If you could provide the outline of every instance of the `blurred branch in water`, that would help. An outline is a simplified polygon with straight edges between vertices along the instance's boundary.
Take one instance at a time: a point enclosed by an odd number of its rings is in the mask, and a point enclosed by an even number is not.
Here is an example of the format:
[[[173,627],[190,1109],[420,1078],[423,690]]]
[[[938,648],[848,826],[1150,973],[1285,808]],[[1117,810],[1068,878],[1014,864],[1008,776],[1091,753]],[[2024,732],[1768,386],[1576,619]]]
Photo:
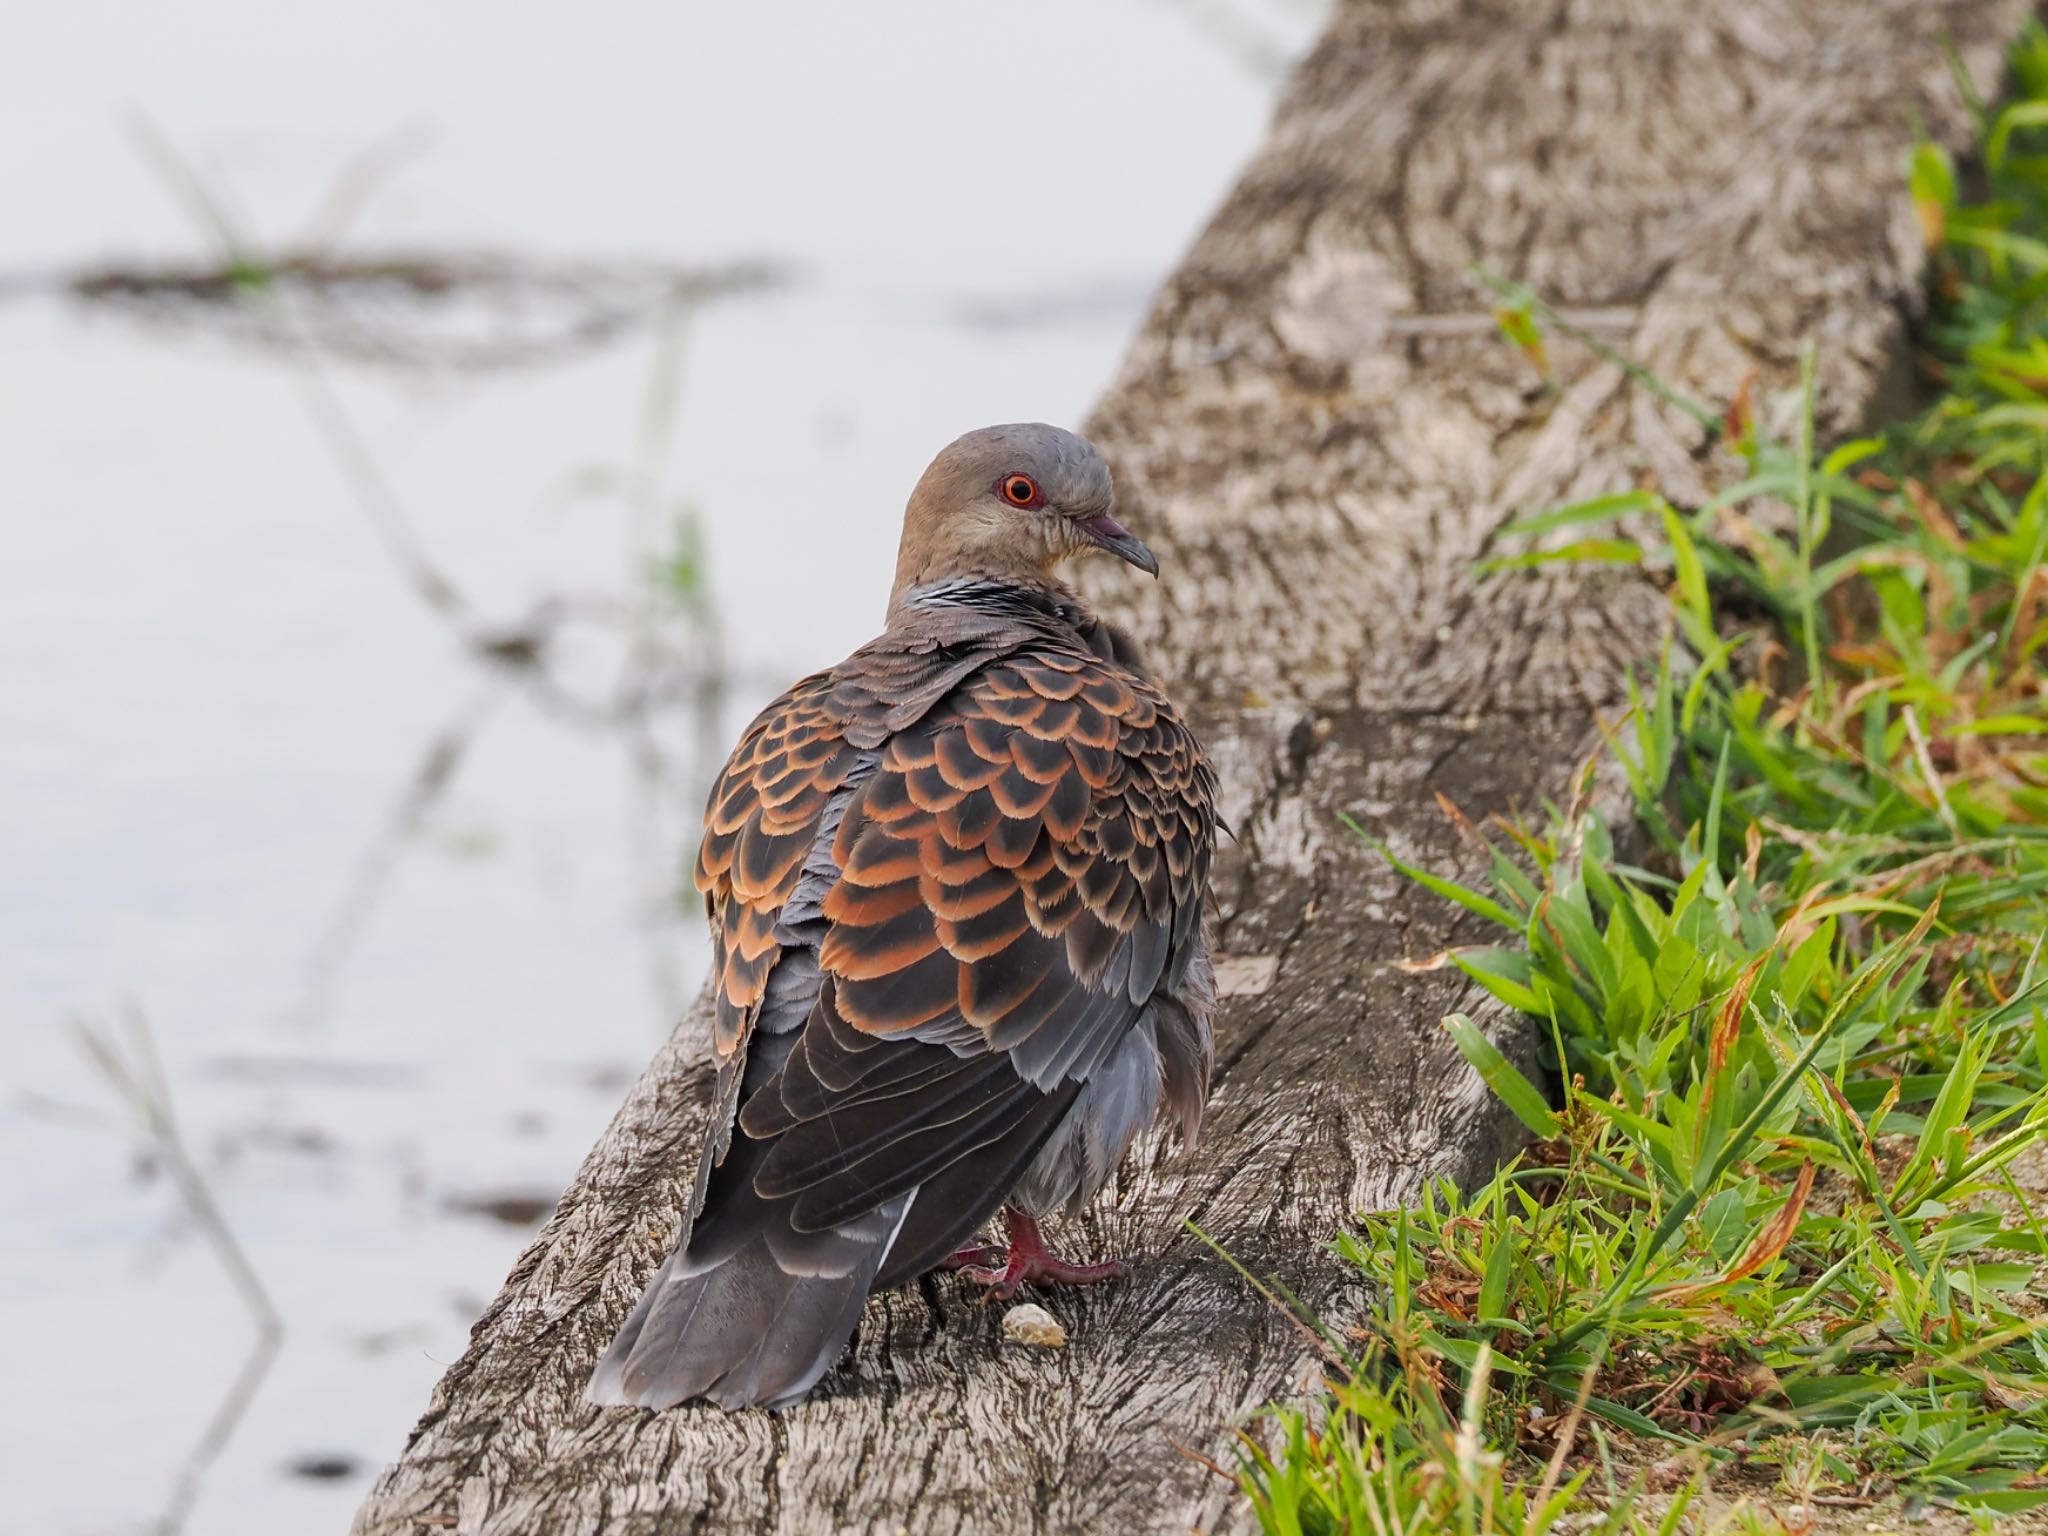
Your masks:
[[[316,365],[302,370],[299,380],[301,399],[336,464],[401,576],[426,605],[473,632],[477,622],[474,607],[433,560],[382,470],[354,426],[325,375]]]
[[[651,987],[666,1018],[679,1017],[686,999],[671,937],[680,917],[678,823],[689,826],[710,776],[730,677],[720,618],[710,592],[699,516],[689,504],[669,501],[666,489],[680,395],[689,302],[672,299],[658,324],[632,464],[621,469],[601,465],[575,476],[582,493],[613,500],[623,511],[621,585],[617,592],[552,593],[515,620],[484,619],[453,576],[429,555],[423,539],[321,366],[317,342],[300,352],[301,399],[399,574],[428,608],[457,631],[471,657],[488,670],[488,683],[430,741],[360,863],[354,879],[309,959],[302,1019],[323,1016],[345,962],[394,871],[502,698],[515,691],[539,712],[566,725],[615,737],[628,770],[624,823],[636,921],[644,936]],[[620,663],[609,687],[593,695],[565,683],[554,667],[558,638],[572,624],[611,631],[620,640]],[[679,763],[663,740],[662,723],[674,711],[688,720],[688,765]],[[294,323],[288,299],[273,294],[283,326]]]
[[[635,920],[645,936],[651,985],[666,1017],[679,1016],[685,997],[669,938],[679,916],[676,851],[665,808],[679,790],[685,804],[702,795],[728,682],[720,622],[706,583],[701,538],[693,510],[677,505],[664,523],[663,487],[680,382],[683,331],[681,309],[659,328],[634,465],[625,474],[585,473],[580,481],[617,496],[625,512],[621,592],[551,594],[514,621],[488,621],[426,549],[415,525],[319,365],[317,348],[302,355],[301,398],[335,461],[405,583],[460,636],[469,655],[488,672],[485,685],[428,743],[309,958],[300,1018],[315,1023],[325,1014],[341,971],[389,880],[496,707],[512,691],[552,720],[617,738],[627,765],[625,832],[633,875]],[[556,640],[570,624],[610,630],[620,638],[620,666],[609,688],[593,696],[564,682],[554,669]],[[661,740],[661,719],[678,705],[687,712],[693,741],[685,772]]]
[[[396,870],[504,698],[515,693],[549,718],[617,739],[627,771],[624,820],[636,922],[645,936],[650,983],[666,1016],[678,1017],[686,1000],[671,939],[680,916],[681,847],[711,776],[730,676],[696,508],[668,491],[689,318],[706,299],[767,281],[765,267],[736,267],[705,273],[655,266],[549,265],[499,256],[344,257],[324,248],[259,258],[239,219],[152,124],[137,116],[134,135],[170,190],[218,249],[214,261],[178,268],[86,274],[71,285],[82,298],[214,306],[253,326],[292,361],[302,405],[399,576],[427,609],[454,629],[487,680],[426,742],[307,957],[299,1019],[310,1023],[325,1015],[343,970]],[[653,354],[629,464],[587,468],[574,477],[572,501],[609,500],[621,512],[621,583],[617,592],[553,592],[513,620],[486,616],[454,572],[434,555],[327,372],[335,352],[361,356],[360,337],[335,330],[336,304],[350,294],[410,297],[398,353],[413,352],[428,300],[492,295],[523,312],[550,294],[583,311],[572,330],[585,340],[629,322],[654,328]],[[414,146],[401,138],[358,157],[316,217],[315,228],[337,236],[389,166]],[[571,626],[608,631],[620,657],[608,686],[593,692],[566,682],[557,666],[560,637]],[[663,737],[672,715],[687,723],[686,768]]]
[[[252,234],[225,189],[207,182],[145,113],[130,110],[126,125],[138,151],[207,240],[211,254],[189,261],[105,264],[43,277],[24,274],[0,277],[0,298],[58,289],[84,303],[113,307],[153,324],[205,330],[269,350],[300,351],[312,346],[327,357],[381,365],[479,370],[546,363],[592,349],[660,321],[676,308],[773,288],[787,275],[768,262],[742,261],[696,267],[656,261],[552,260],[493,250],[341,251],[340,239],[381,180],[425,144],[417,127],[371,147],[344,168],[300,239],[274,247]],[[295,324],[280,326],[273,297],[291,301]]]
[[[664,867],[676,857],[675,840],[663,821],[663,790],[680,782],[655,733],[652,711],[660,704],[652,690],[664,667],[664,618],[681,619],[681,643],[695,659],[698,683],[691,699],[693,756],[687,783],[709,785],[728,678],[721,622],[709,586],[700,518],[694,506],[678,503],[669,518],[671,537],[665,553],[662,542],[662,513],[676,421],[679,417],[688,308],[673,303],[664,309],[643,401],[634,465],[628,491],[625,590],[645,594],[636,605],[629,667],[621,679],[620,703],[627,710],[622,738],[629,770],[625,836],[637,891],[636,916],[645,937],[651,980],[667,1018],[680,1018],[688,1000],[672,948],[663,941],[663,928],[680,918],[680,867]]]
[[[431,125],[415,120],[401,125],[398,129],[359,152],[342,170],[309,220],[296,246],[311,249],[330,249],[337,246],[362,209],[401,166],[425,153],[434,137]]]
[[[231,275],[248,270],[249,243],[243,232],[244,221],[227,210],[227,190],[210,186],[148,115],[138,108],[131,107],[125,116],[125,127],[137,150],[185,212],[208,232]]]
[[[310,1027],[323,1021],[336,981],[398,863],[435,806],[443,799],[456,773],[507,691],[495,678],[473,693],[430,741],[403,786],[397,802],[361,856],[353,876],[308,955],[302,980],[302,997],[295,1021]]]
[[[1292,60],[1292,52],[1263,23],[1254,20],[1230,0],[1167,0],[1171,7],[1183,13],[1194,27],[1254,77],[1276,85],[1283,80]]]
[[[281,1347],[284,1330],[282,1318],[215,1199],[208,1182],[188,1152],[175,1119],[167,1082],[161,1070],[145,1016],[131,1004],[122,1011],[119,1032],[75,1020],[73,1028],[81,1049],[95,1072],[109,1085],[126,1113],[126,1128],[167,1171],[185,1207],[221,1263],[257,1330],[249,1353],[180,1468],[171,1491],[153,1527],[158,1536],[177,1536],[196,1503],[205,1475],[241,1423]]]
[[[302,324],[327,355],[361,363],[482,370],[550,363],[595,348],[654,322],[668,303],[693,303],[764,290],[783,280],[778,270],[764,263],[736,263],[699,269],[648,262],[607,261],[551,262],[500,251],[392,251],[343,254],[324,249],[294,248],[269,252],[242,250],[227,260],[97,266],[69,275],[62,285],[76,300],[115,307],[151,323],[207,329],[251,345],[285,351],[302,344],[298,337],[269,325],[265,311],[250,300],[267,293],[288,293],[302,310]]]

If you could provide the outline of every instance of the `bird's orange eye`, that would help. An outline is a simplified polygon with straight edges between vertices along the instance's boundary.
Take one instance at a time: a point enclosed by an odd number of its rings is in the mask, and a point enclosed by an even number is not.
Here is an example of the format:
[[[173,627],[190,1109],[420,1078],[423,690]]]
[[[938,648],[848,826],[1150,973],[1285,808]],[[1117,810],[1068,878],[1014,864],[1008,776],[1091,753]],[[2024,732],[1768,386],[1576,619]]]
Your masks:
[[[1030,476],[1022,474],[1012,474],[1004,477],[999,483],[1000,495],[1013,506],[1028,508],[1042,504],[1044,498],[1039,486]]]

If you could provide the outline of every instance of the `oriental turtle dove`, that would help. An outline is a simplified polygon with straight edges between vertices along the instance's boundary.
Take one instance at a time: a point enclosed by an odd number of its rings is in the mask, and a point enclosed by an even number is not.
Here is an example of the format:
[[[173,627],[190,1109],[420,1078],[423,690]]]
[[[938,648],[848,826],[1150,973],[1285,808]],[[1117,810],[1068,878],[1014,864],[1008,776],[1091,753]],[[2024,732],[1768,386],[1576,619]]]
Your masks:
[[[1216,825],[1214,775],[1191,731],[1122,633],[1090,612],[1054,575],[1066,558],[1105,551],[1156,575],[1153,554],[1112,518],[1110,473],[1089,442],[1049,425],[1019,424],[973,431],[941,452],[910,498],[885,632],[836,666],[795,684],[748,727],[711,792],[695,879],[711,912],[717,1077],[688,1236],[644,1291],[589,1383],[594,1402],[662,1407],[700,1396],[727,1407],[788,1405],[807,1393],[842,1353],[870,1292],[957,1266],[1005,1298],[1022,1283],[1084,1283],[1124,1272],[1121,1264],[1072,1265],[1045,1250],[1035,1219],[1091,1199],[1163,1102],[1192,1137],[1209,1090],[1213,984],[1202,923]],[[1007,1210],[1010,1250],[962,1248],[1002,1206]]]

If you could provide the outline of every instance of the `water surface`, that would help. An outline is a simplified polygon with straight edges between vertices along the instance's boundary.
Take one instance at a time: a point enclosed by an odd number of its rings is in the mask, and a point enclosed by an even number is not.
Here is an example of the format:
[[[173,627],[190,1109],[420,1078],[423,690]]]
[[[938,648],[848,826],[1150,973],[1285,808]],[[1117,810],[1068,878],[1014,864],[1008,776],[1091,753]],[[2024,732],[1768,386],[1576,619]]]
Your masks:
[[[339,1528],[696,981],[702,938],[674,896],[703,760],[780,684],[862,641],[878,623],[902,497],[932,451],[960,430],[999,419],[1077,420],[1109,376],[1152,291],[1257,140],[1275,82],[1217,39],[1214,7],[1131,0],[964,7],[910,1],[712,8],[373,3],[344,8],[197,0],[171,9],[79,3],[21,18],[0,72],[0,794],[0,1466],[9,1530],[92,1533],[148,1529],[249,1347],[251,1320],[163,1172],[119,1127],[116,1099],[76,1050],[67,1022],[145,1018],[183,1136],[285,1323],[283,1349],[192,1505],[188,1529],[225,1534]],[[342,250],[487,248],[527,256],[778,264],[788,281],[539,365],[478,369],[256,348],[189,316],[152,324],[62,298],[51,286],[81,263],[211,258],[216,240],[136,142],[172,144],[251,245],[336,237]],[[569,721],[406,585],[336,433],[351,440],[483,626],[510,626],[564,594],[603,593],[630,611],[646,590],[632,535],[695,517],[727,692],[712,708],[649,711],[665,768],[651,787],[620,732]],[[600,697],[622,658],[617,631],[589,624],[564,635],[550,675]],[[1314,29],[1309,7],[1246,7],[1245,29],[1285,52]],[[449,323],[396,306],[390,327]]]

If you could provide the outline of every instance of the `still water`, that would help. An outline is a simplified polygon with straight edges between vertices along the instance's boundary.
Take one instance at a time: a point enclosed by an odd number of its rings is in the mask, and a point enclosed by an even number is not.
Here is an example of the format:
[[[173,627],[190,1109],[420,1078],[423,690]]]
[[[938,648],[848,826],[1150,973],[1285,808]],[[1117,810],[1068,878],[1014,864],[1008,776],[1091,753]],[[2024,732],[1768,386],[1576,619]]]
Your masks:
[[[776,687],[866,638],[879,620],[902,498],[930,453],[961,429],[1004,418],[1074,422],[1110,375],[1154,288],[1258,139],[1283,60],[1315,31],[1308,0],[1064,0],[1027,7],[904,1],[734,7],[194,3],[170,8],[84,3],[23,13],[0,59],[0,1100],[0,1532],[116,1533],[153,1528],[249,1349],[254,1325],[205,1233],[72,1033],[79,1020],[157,1058],[179,1133],[284,1324],[280,1353],[193,1492],[186,1529],[214,1533],[337,1530],[696,981],[702,941],[675,895],[706,759]],[[447,337],[549,331],[548,295],[366,299],[338,331],[303,294],[250,298],[293,344],[255,347],[202,306],[139,315],[64,295],[80,266],[215,261],[230,240],[245,248],[508,252],[521,259],[773,264],[782,281],[579,345],[478,368]],[[678,684],[621,725],[580,715],[574,700],[604,699],[649,646]],[[695,527],[686,617],[650,631],[647,564]],[[421,599],[392,531],[462,593],[459,614]],[[477,644],[545,637],[545,670],[493,661]],[[566,611],[588,619],[535,632],[531,616]],[[363,326],[396,346],[351,348]]]

